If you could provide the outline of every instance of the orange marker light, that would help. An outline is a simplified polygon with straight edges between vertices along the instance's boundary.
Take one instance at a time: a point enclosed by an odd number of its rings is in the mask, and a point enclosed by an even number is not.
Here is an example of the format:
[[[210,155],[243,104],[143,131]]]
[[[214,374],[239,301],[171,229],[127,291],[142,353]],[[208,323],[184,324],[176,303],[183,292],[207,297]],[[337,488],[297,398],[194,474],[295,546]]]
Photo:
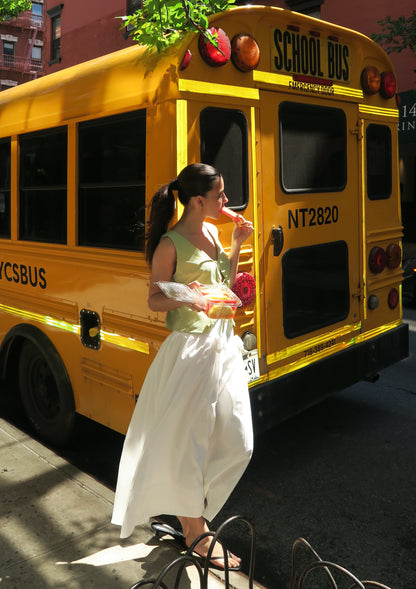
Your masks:
[[[258,66],[260,59],[260,49],[255,39],[247,33],[240,33],[233,38],[231,45],[231,60],[236,68],[243,72],[248,72],[253,70]]]
[[[361,78],[361,84],[363,89],[366,94],[374,94],[378,92],[380,88],[381,81],[381,77],[380,73],[376,67],[372,66],[368,66],[362,71]]]

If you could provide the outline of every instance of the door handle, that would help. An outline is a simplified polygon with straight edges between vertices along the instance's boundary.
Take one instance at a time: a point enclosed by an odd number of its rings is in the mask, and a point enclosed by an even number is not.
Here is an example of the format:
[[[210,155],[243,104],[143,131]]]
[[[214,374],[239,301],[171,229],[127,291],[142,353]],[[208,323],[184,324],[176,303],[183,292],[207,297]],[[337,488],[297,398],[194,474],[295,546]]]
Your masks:
[[[279,225],[279,227],[273,227],[271,231],[271,239],[273,243],[273,256],[279,256],[283,248],[284,240],[283,228]]]

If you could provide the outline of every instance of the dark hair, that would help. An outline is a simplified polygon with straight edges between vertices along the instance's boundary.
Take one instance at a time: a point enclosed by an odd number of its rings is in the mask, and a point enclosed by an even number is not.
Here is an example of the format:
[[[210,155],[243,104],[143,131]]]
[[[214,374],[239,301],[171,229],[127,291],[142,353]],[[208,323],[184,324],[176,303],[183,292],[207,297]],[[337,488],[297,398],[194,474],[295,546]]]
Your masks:
[[[146,259],[149,265],[151,264],[154,252],[159,242],[161,237],[167,230],[175,211],[175,198],[172,190],[177,190],[179,200],[185,207],[192,197],[198,195],[205,196],[213,187],[215,181],[219,179],[221,175],[216,169],[211,166],[199,163],[189,165],[182,170],[177,179],[161,187],[154,195],[150,203],[150,214],[146,239]]]

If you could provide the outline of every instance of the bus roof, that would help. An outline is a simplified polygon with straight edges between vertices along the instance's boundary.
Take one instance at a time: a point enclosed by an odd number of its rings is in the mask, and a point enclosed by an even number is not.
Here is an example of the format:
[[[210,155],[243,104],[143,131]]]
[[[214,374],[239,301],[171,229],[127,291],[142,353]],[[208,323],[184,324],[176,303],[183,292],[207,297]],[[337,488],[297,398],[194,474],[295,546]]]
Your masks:
[[[0,93],[0,137],[56,126],[75,120],[92,118],[144,107],[180,97],[181,93],[178,83],[179,78],[240,86],[257,87],[253,72],[245,73],[237,70],[230,62],[219,68],[214,68],[204,63],[198,52],[198,34],[191,33],[163,54],[148,53],[144,47],[134,46],[71,67],[23,84]],[[357,88],[362,68],[371,63],[380,68],[392,70],[391,62],[381,48],[363,35],[345,28],[294,12],[274,7],[246,6],[234,8],[210,18],[211,24],[223,28],[230,39],[240,32],[245,32],[254,36],[260,46],[261,56],[258,69],[267,74],[273,71],[271,52],[273,33],[277,29],[297,31],[302,35],[334,36],[339,39],[339,43],[353,48],[354,56],[351,66],[351,79],[339,83]],[[179,71],[181,63],[188,47],[192,54],[190,65],[183,71]]]

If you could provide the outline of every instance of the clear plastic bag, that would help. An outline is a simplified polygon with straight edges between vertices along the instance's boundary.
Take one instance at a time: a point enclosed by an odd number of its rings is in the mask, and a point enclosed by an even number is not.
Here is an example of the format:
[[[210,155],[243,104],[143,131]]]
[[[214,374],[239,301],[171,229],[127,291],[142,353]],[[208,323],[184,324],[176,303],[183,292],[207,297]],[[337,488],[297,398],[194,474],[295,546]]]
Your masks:
[[[202,295],[197,291],[190,288],[186,285],[179,283],[167,281],[159,281],[155,283],[166,296],[179,302],[188,303],[192,304],[195,303],[202,298]]]
[[[159,281],[155,283],[166,296],[180,302],[191,304],[198,302],[205,305],[205,312],[211,319],[232,319],[235,315],[237,307],[241,306],[241,301],[227,286],[222,284],[208,285],[199,285],[192,289],[186,285],[180,283]]]

